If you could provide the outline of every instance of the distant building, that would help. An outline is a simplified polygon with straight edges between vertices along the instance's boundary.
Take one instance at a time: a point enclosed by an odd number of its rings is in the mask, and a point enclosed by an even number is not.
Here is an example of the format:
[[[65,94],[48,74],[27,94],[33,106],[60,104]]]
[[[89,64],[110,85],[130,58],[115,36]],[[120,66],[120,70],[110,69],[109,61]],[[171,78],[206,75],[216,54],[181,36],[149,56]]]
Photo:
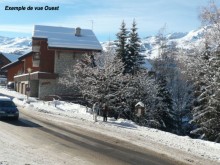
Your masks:
[[[51,26],[35,25],[33,34],[32,39],[32,51],[22,56],[16,61],[3,67],[2,70],[8,70],[8,81],[14,81],[16,90],[21,93],[26,94],[28,90],[30,96],[35,97],[42,99],[50,95],[60,95],[71,94],[71,90],[64,87],[58,86],[58,79],[66,70],[66,69],[71,67],[77,63],[77,60],[81,59],[83,54],[91,55],[95,52],[101,52],[102,48],[100,44],[92,30],[86,29],[77,28],[57,27]]]
[[[18,60],[8,64],[1,68],[2,71],[7,71],[7,80],[10,81],[14,81],[14,76],[20,75],[26,73],[27,73],[27,68],[32,68],[32,70],[33,72],[39,70],[39,68],[37,67],[32,67],[32,60],[33,52],[29,52],[29,53],[23,55],[18,58]]]
[[[6,65],[12,62],[5,56],[1,53],[0,54],[0,68],[1,68]],[[2,71],[0,71],[0,75],[2,75],[1,78],[3,75],[6,76],[6,72]]]

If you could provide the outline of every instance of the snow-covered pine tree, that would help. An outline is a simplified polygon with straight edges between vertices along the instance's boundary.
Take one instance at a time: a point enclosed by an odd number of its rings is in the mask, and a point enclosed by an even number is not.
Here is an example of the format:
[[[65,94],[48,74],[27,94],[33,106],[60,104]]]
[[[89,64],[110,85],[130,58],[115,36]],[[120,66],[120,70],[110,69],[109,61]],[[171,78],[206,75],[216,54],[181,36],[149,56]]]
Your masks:
[[[219,75],[220,71],[220,50],[219,52],[220,42],[220,11],[212,1],[209,6],[204,8],[201,13],[201,17],[203,25],[206,25],[207,29],[205,37],[205,51],[199,57],[196,64],[196,68],[193,70],[196,74],[194,78],[196,90],[197,99],[195,103],[196,103],[193,111],[193,118],[192,123],[196,123],[196,127],[191,133],[203,139],[214,141],[220,141],[220,123],[219,125],[220,117],[220,97],[219,93],[220,83],[220,79]]]
[[[210,69],[207,56],[207,50],[204,48],[199,47],[201,48],[199,49],[194,49],[194,52],[187,56],[185,55],[181,60],[183,63],[183,60],[186,66],[182,68],[183,70],[187,75],[188,80],[193,83],[193,95],[192,99],[193,103],[193,111],[192,109],[193,116],[192,120],[189,122],[191,123],[193,127],[193,131],[190,132],[191,136],[196,137],[202,137],[203,135],[201,127],[197,119],[199,119],[200,114],[208,108],[209,96],[209,92],[208,88],[209,84],[209,81],[206,76]]]
[[[99,100],[103,103],[107,103],[111,111],[109,115],[113,116],[114,113],[119,114],[122,109],[121,104],[124,99],[124,94],[126,85],[129,81],[129,76],[123,74],[123,70],[124,66],[120,59],[119,59],[113,54],[109,54],[109,52],[104,52],[103,54],[94,56],[95,60],[95,67],[93,64],[93,58],[86,56],[74,66],[66,71],[64,76],[60,78],[60,83],[67,85],[74,88],[77,87],[86,100],[92,104]]]
[[[181,58],[181,51],[176,47],[176,43],[175,42],[171,42],[167,45],[165,41],[163,46],[165,50],[161,51],[164,53],[161,56],[162,60],[165,64],[163,65],[161,74],[165,76],[166,77],[167,85],[167,90],[169,91],[172,101],[173,105],[172,107],[173,109],[174,119],[173,119],[176,124],[176,129],[175,133],[181,135],[188,135],[191,130],[191,126],[189,122],[192,118],[192,113],[191,113],[193,101],[193,86],[191,81],[189,81],[187,75],[182,72],[182,71],[184,64],[183,60]],[[163,40],[166,41],[166,39]]]
[[[140,70],[144,68],[142,67],[145,62],[144,60],[144,56],[139,53],[140,49],[140,38],[138,36],[137,29],[137,25],[135,20],[133,20],[132,26],[131,30],[129,34],[129,38],[128,42],[126,46],[127,52],[127,57],[129,57],[125,60],[127,61],[126,63],[127,65],[125,67],[126,72],[129,73],[134,74],[140,71]]]
[[[207,45],[204,51],[196,56],[198,56],[196,60],[191,64],[197,66],[189,68],[189,72],[192,68],[191,72],[194,72],[192,79],[195,81],[194,86],[196,99],[194,103],[193,114],[193,118],[191,122],[195,125],[195,129],[190,134],[198,138],[210,140],[214,141],[217,137],[215,136],[219,133],[219,127],[218,122],[220,118],[219,117],[217,110],[217,105],[219,104],[219,100],[218,99],[214,99],[216,95],[217,90],[215,80],[216,75],[213,66],[214,52],[209,52],[211,51],[207,49]],[[217,129],[218,131],[213,131]]]
[[[154,128],[160,128],[160,124],[157,119],[157,115],[155,112],[156,99],[157,89],[157,85],[154,78],[149,76],[147,72],[143,71],[142,71],[135,74],[136,75],[126,74],[126,78],[124,81],[125,86],[122,93],[121,94],[121,101],[119,104],[122,108],[120,112],[119,116],[122,117],[128,118],[134,121],[138,124]],[[137,117],[134,112],[135,105],[140,101],[144,103],[146,112],[145,115],[140,118]]]
[[[156,110],[158,114],[158,121],[160,122],[161,126],[161,128],[160,129],[171,132],[175,132],[176,130],[176,126],[175,115],[173,108],[173,104],[172,100],[171,95],[167,89],[167,84],[166,79],[164,76],[160,76],[157,81],[158,83],[158,88],[157,99]]]
[[[149,115],[152,122],[153,121],[154,101],[156,93],[155,84],[153,79],[147,76],[147,72],[140,72],[136,75],[124,74],[123,71],[124,66],[120,59],[119,59],[111,52],[104,52],[99,55],[94,55],[94,59],[86,55],[82,60],[77,63],[73,68],[67,70],[64,75],[60,79],[60,83],[65,85],[71,88],[77,88],[85,98],[88,101],[92,104],[93,103],[98,100],[107,103],[111,111],[109,115],[114,116],[117,118],[118,116],[126,118],[132,119],[133,114],[134,106],[137,102],[142,101],[145,103],[146,107],[150,113],[148,113],[148,117]],[[90,64],[94,63],[95,58],[95,66]]]
[[[208,128],[209,128],[206,134],[209,140],[215,141],[220,143],[220,45],[219,45],[214,53],[212,60],[211,58],[210,61],[212,70],[211,71],[213,76],[212,79],[211,87],[212,93],[210,97],[209,103],[210,109],[207,113],[208,120],[204,123],[203,124]]]
[[[159,32],[157,36],[158,50],[159,56],[154,62],[154,66],[156,74],[156,79],[158,86],[158,92],[157,97],[158,97],[156,106],[157,105],[156,109],[158,114],[158,120],[160,121],[161,129],[171,132],[176,132],[177,128],[177,114],[173,108],[173,98],[171,94],[172,86],[174,85],[173,81],[174,79],[174,75],[176,67],[175,65],[174,58],[172,55],[175,50],[171,50],[170,47],[167,42],[167,39],[164,33],[165,31],[165,27],[163,27]]]
[[[192,128],[191,124],[189,124],[189,122],[192,118],[192,111],[194,95],[193,90],[193,83],[190,81],[189,81],[187,76],[181,72],[181,70],[177,67],[175,67],[175,72],[173,72],[173,79],[171,79],[171,81],[169,85],[169,90],[171,94],[173,103],[173,109],[175,113],[176,126],[177,126],[176,134],[181,135],[189,135],[190,132]],[[177,64],[177,66],[181,67],[181,64]]]

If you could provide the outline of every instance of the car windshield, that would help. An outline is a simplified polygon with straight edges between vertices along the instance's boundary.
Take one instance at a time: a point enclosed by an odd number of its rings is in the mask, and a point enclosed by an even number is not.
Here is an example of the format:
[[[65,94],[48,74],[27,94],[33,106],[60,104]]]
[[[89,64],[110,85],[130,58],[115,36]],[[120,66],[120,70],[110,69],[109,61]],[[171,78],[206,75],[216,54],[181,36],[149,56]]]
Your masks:
[[[15,106],[14,102],[10,101],[0,101],[0,107],[15,107]]]

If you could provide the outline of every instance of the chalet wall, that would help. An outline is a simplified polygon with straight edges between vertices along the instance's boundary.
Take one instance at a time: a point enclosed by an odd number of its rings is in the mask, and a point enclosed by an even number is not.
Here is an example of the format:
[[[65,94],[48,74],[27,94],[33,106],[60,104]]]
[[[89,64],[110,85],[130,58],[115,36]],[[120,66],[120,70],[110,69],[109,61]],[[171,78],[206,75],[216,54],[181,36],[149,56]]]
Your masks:
[[[30,68],[31,68],[32,72],[38,71],[39,69],[39,67],[33,67],[32,60],[33,56],[32,58],[33,53],[31,52],[27,54],[28,55],[22,58],[18,60],[21,60],[19,61],[16,63],[15,63],[10,67],[8,67],[7,76],[8,81],[14,81],[14,76],[21,74],[27,73],[28,72],[27,69]]]
[[[53,50],[48,50],[48,47],[47,40],[41,40],[39,41],[40,45],[40,69],[39,71],[45,72],[54,73],[54,61],[55,51]]]
[[[16,88],[15,86],[16,91],[22,94],[26,95],[27,93],[26,94],[26,89],[28,86],[28,81],[22,81],[20,82],[16,82],[16,86],[15,84]]]
[[[37,96],[41,99],[42,99],[46,96],[50,95],[54,95],[55,93],[56,84],[56,80],[42,79],[40,80],[39,81],[39,96]]]
[[[8,68],[8,70],[7,77],[8,81],[14,81],[14,76],[19,74],[23,73],[24,69],[22,61],[21,63],[18,63],[16,64],[12,67]]]
[[[24,73],[28,73],[28,70],[27,72],[28,68],[31,68],[32,71],[30,72],[34,72],[39,70],[39,67],[33,67],[33,52],[31,55],[27,56],[23,59],[23,66],[24,70],[23,68]]]

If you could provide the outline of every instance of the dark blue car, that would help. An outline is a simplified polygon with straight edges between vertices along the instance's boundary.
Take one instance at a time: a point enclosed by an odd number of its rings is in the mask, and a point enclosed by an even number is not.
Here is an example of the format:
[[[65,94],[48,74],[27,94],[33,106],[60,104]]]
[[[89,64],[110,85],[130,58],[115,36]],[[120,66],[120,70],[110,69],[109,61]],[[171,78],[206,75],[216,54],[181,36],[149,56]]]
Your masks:
[[[19,112],[16,106],[12,100],[8,97],[2,96],[0,96],[0,116],[1,120],[3,118],[10,118],[16,120],[18,120],[19,116]]]

